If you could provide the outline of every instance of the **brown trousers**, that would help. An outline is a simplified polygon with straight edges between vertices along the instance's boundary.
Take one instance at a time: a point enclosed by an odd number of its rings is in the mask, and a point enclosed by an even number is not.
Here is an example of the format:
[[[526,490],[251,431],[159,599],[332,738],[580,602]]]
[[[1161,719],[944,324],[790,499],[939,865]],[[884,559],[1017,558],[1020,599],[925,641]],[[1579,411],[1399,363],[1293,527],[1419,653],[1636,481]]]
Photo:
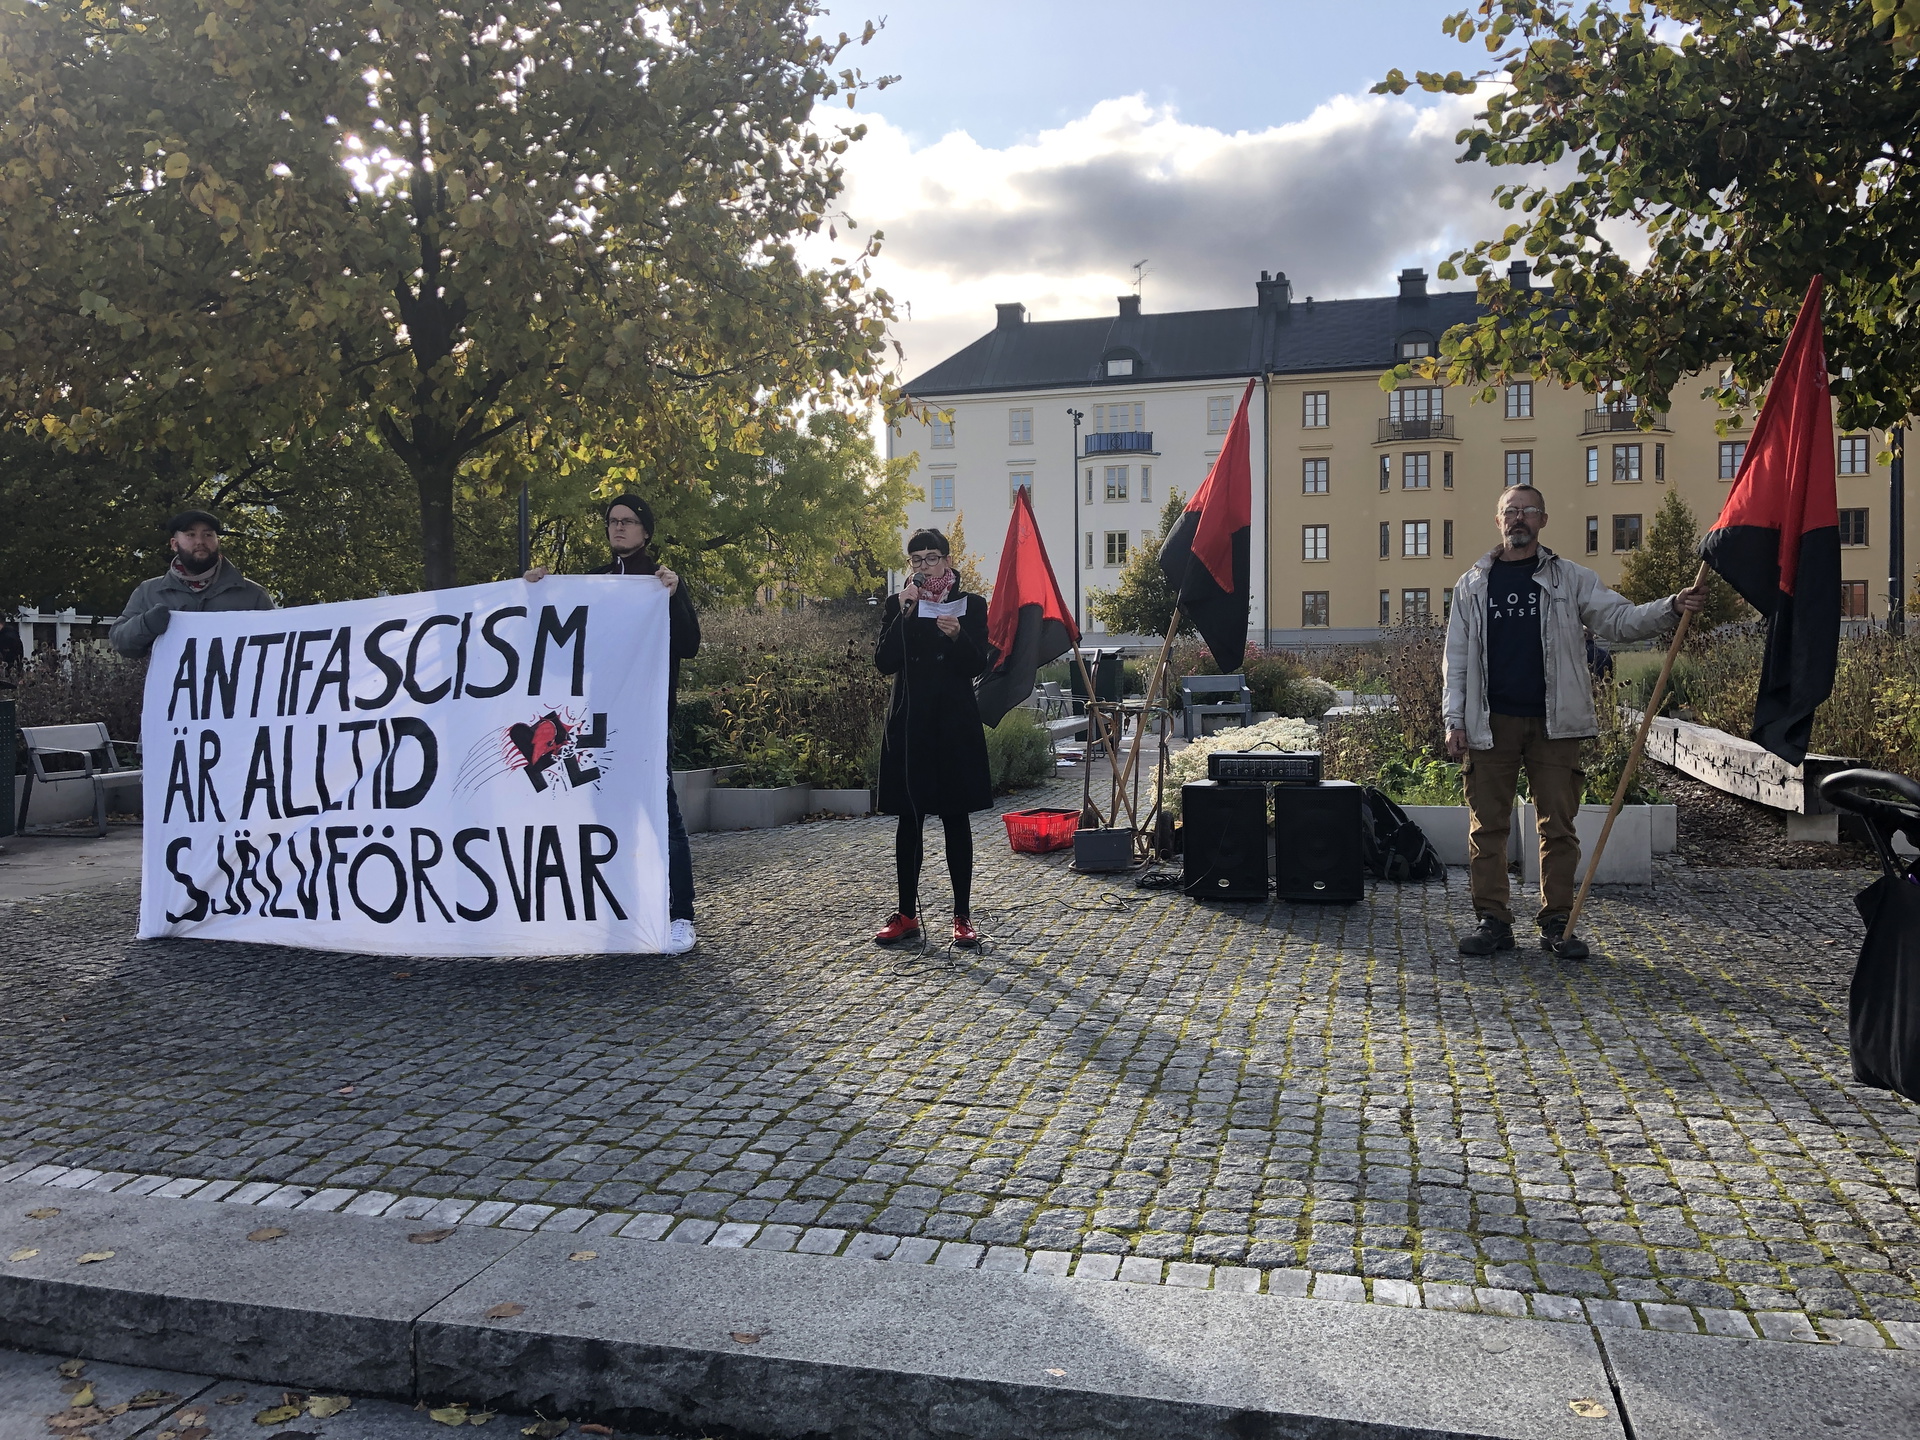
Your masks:
[[[1537,817],[1542,895],[1539,918],[1570,913],[1574,900],[1580,852],[1575,823],[1585,779],[1580,764],[1581,739],[1548,739],[1545,718],[1490,715],[1493,748],[1469,751],[1462,773],[1470,817],[1470,892],[1475,915],[1512,923],[1508,869],[1509,836],[1518,777],[1525,768]]]

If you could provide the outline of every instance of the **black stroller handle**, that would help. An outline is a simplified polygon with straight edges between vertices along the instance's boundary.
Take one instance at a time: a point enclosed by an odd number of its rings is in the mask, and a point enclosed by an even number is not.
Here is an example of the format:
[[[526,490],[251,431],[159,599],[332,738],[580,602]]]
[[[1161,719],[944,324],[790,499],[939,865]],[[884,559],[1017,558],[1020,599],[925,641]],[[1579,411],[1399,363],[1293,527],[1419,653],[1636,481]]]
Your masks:
[[[1819,782],[1820,798],[1836,808],[1863,816],[1886,875],[1896,876],[1907,870],[1892,848],[1892,837],[1902,833],[1910,844],[1920,849],[1920,782],[1892,772],[1857,768],[1835,772]],[[1904,804],[1867,795],[1860,792],[1874,789],[1891,791],[1912,803]]]

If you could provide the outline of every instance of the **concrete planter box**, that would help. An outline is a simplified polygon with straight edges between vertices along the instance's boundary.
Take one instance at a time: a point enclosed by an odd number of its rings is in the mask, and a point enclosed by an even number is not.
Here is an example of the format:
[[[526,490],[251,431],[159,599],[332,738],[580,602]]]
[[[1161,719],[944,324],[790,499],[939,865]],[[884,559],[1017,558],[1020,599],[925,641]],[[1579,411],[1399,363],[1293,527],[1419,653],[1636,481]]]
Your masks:
[[[811,786],[804,784],[773,788],[735,788],[717,787],[712,790],[709,803],[710,829],[720,831],[772,828],[794,823],[803,818],[810,808]]]
[[[865,816],[872,813],[873,792],[868,788],[852,789],[816,789],[811,792],[810,811],[850,816]]]
[[[26,819],[29,828],[92,819],[94,814],[94,789],[91,781],[83,778],[34,781]],[[136,783],[115,785],[107,791],[107,807],[109,814],[143,814],[142,784]],[[19,774],[15,779],[15,819],[20,798],[26,787],[27,777]]]
[[[685,829],[689,834],[702,833],[710,829],[710,798],[714,785],[715,771],[711,768],[692,770],[672,771],[672,781]]]
[[[1624,805],[1615,822],[1594,883],[1601,884],[1649,885],[1652,881],[1652,818],[1650,811],[1659,807]],[[1535,806],[1530,803],[1516,807],[1514,832],[1519,841],[1524,880],[1537,888],[1539,881],[1539,857]],[[1576,881],[1584,879],[1593,848],[1600,835],[1609,807],[1605,805],[1583,805],[1575,822],[1582,853]]]
[[[1467,866],[1470,817],[1466,805],[1450,806],[1403,806],[1411,820],[1420,826],[1445,864]],[[1611,882],[1613,846],[1624,843],[1629,811],[1644,811],[1651,854],[1671,854],[1677,845],[1677,810],[1673,805],[1623,806],[1622,818],[1616,824],[1597,884]],[[1538,855],[1530,804],[1517,804],[1509,835],[1509,861],[1520,861],[1537,884]],[[1598,836],[1599,822],[1589,822],[1584,812],[1597,809],[1603,820],[1606,806],[1586,806],[1577,824],[1584,852]],[[1520,842],[1523,824],[1522,810],[1526,812],[1526,854]]]

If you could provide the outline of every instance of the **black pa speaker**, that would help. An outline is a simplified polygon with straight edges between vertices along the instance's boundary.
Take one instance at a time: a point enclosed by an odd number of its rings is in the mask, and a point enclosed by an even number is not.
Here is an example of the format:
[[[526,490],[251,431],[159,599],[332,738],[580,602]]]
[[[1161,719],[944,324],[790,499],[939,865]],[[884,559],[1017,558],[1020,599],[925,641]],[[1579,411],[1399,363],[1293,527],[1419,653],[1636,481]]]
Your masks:
[[[1316,786],[1278,786],[1273,792],[1276,845],[1276,889],[1279,898],[1289,901],[1351,903],[1365,897],[1362,843],[1362,786],[1346,781],[1328,781]]]
[[[1182,786],[1184,853],[1183,890],[1189,898],[1240,901],[1263,901],[1268,897],[1269,859],[1266,786],[1222,784],[1203,779]]]

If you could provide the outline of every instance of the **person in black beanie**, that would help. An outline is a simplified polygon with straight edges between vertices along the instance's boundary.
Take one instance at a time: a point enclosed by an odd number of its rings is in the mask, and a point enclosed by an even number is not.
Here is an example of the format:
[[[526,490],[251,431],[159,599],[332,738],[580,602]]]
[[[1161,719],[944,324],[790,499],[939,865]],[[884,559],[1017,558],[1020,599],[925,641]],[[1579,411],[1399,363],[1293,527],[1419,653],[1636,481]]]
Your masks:
[[[950,543],[937,529],[915,532],[907,546],[914,577],[887,602],[874,658],[880,673],[894,677],[881,756],[877,809],[899,817],[895,843],[899,909],[874,938],[883,946],[919,939],[918,884],[924,858],[923,826],[928,814],[941,816],[954,895],[953,944],[976,947],[980,937],[969,921],[973,850],[969,814],[992,805],[992,788],[985,739],[972,682],[988,666],[987,605],[983,597],[965,593],[949,562]],[[923,607],[960,607],[951,614],[923,614]]]
[[[669,667],[667,709],[669,731],[676,705],[680,663],[697,655],[701,641],[699,619],[686,589],[675,572],[660,564],[650,545],[656,521],[648,502],[625,494],[607,504],[605,515],[611,562],[586,573],[600,575],[638,575],[654,577],[669,593]],[[671,932],[666,954],[684,954],[698,944],[694,923],[694,890],[690,846],[669,770],[667,792],[668,859]],[[548,573],[542,566],[526,571],[525,580],[538,581]]]

